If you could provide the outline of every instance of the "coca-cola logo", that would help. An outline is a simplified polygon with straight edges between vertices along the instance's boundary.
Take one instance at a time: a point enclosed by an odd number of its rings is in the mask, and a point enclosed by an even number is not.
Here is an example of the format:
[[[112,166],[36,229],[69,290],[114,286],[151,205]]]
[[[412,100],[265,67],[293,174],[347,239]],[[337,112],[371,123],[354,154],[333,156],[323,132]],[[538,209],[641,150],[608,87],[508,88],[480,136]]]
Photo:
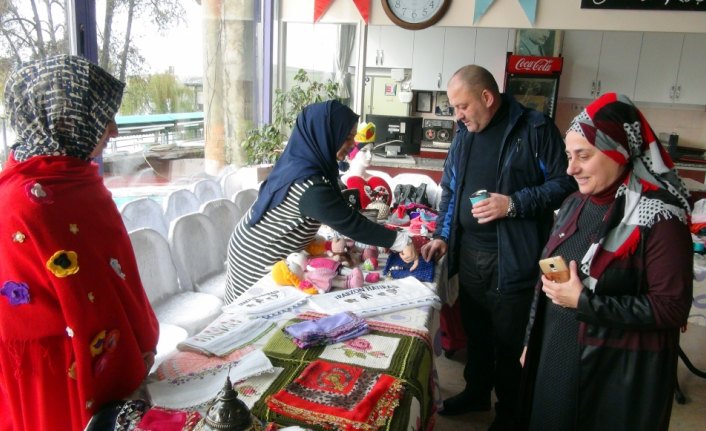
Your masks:
[[[523,57],[519,58],[515,65],[515,68],[520,71],[524,71],[543,72],[548,73],[552,71],[552,65],[553,61],[552,59],[542,58],[529,60],[529,59]]]

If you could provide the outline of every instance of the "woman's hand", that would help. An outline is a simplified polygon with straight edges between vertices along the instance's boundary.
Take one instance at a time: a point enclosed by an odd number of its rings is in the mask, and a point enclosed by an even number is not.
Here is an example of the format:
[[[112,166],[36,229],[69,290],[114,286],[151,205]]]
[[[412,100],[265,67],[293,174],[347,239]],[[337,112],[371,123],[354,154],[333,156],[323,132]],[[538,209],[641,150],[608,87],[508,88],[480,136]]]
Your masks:
[[[524,367],[525,361],[526,360],[527,346],[524,346],[521,356],[519,360],[522,367]]]
[[[577,308],[581,292],[584,287],[578,274],[577,263],[572,260],[569,265],[570,275],[569,281],[562,283],[553,282],[544,275],[542,275],[542,281],[543,283],[542,290],[546,295],[554,304],[567,308]]]
[[[402,260],[406,263],[413,263],[412,267],[410,268],[410,272],[414,271],[417,268],[419,260],[419,256],[414,244],[410,242],[402,251],[399,255]]]
[[[145,352],[142,354],[142,358],[144,362],[146,369],[146,373],[149,374],[155,362],[155,354],[157,354],[153,351],[149,351],[151,352]]]

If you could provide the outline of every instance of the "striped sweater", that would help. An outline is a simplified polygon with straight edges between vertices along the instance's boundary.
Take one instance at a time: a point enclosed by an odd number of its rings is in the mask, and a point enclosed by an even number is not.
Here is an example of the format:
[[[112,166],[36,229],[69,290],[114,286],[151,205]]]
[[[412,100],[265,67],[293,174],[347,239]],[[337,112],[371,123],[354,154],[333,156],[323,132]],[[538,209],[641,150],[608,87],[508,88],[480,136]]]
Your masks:
[[[266,212],[258,223],[250,226],[251,212],[249,211],[237,225],[230,239],[227,258],[226,303],[230,303],[271,270],[271,266],[291,253],[303,250],[314,238],[321,224],[325,224],[342,234],[359,242],[384,247],[391,247],[397,237],[395,232],[369,220],[347,204],[339,192],[324,177],[312,177],[302,182],[291,186],[287,196],[283,202]]]

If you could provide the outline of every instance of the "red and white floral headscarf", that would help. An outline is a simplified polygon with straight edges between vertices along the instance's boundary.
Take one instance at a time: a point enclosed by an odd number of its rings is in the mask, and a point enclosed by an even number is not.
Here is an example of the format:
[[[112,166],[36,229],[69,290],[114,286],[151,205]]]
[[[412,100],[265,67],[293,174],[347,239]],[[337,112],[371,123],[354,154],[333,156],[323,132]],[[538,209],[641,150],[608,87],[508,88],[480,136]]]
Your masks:
[[[640,239],[640,227],[649,227],[661,219],[676,217],[686,225],[690,213],[689,194],[674,168],[672,160],[659,141],[645,118],[628,97],[614,93],[607,93],[594,101],[573,120],[569,130],[581,134],[593,145],[620,165],[628,165],[629,172],[624,181],[618,188],[615,197],[613,216],[602,230],[598,242],[592,244],[582,261],[582,271],[590,276],[585,281],[590,289],[594,289],[596,280],[612,260],[632,255]]]

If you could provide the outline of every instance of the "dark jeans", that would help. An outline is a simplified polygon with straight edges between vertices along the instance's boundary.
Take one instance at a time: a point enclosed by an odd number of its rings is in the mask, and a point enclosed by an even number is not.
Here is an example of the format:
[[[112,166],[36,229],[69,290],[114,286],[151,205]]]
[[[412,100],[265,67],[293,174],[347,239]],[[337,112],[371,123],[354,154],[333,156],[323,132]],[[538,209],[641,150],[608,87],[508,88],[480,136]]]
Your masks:
[[[510,293],[499,293],[498,284],[497,253],[461,249],[459,273],[461,316],[465,332],[468,338],[467,349],[467,361],[464,371],[467,395],[479,402],[489,399],[491,390],[494,386],[498,402],[496,408],[498,415],[514,418],[517,412],[521,374],[520,358],[533,292],[532,288]]]

